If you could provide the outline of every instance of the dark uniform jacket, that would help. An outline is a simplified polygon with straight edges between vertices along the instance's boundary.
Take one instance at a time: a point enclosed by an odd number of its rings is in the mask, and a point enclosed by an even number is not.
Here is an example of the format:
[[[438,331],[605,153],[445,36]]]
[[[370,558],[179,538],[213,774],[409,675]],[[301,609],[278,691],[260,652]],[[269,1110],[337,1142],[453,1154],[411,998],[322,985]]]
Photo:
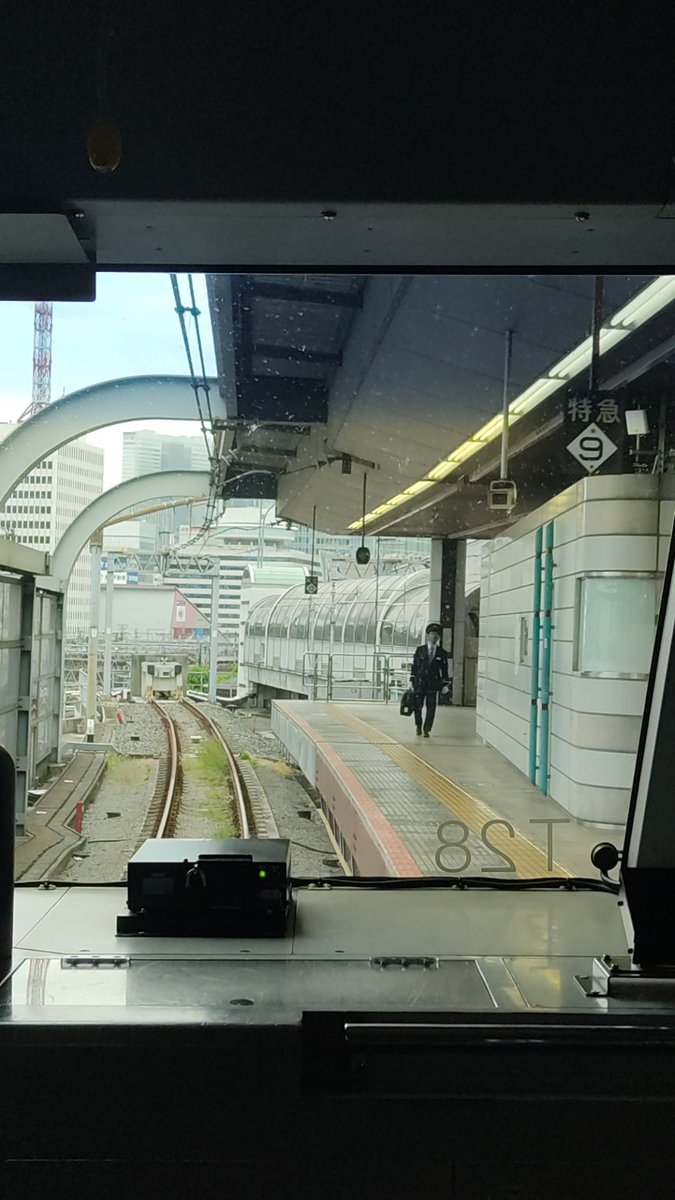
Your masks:
[[[411,674],[411,681],[413,689],[419,693],[438,692],[450,682],[448,672],[449,666],[447,653],[440,645],[436,646],[433,660],[430,663],[428,646],[424,644],[415,650]]]

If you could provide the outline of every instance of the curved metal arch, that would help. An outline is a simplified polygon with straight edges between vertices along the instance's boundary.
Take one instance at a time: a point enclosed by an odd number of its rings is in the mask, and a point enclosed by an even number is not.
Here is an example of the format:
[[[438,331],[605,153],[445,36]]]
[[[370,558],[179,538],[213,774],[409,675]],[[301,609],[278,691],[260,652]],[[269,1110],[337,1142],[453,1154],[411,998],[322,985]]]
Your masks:
[[[198,416],[190,377],[170,375],[149,375],[108,380],[72,393],[54,401],[17,428],[0,443],[0,507],[32,468],[63,445],[94,430],[123,422],[152,419],[163,420],[197,420]],[[213,417],[224,421],[226,417],[225,403],[219,392],[217,379],[208,379]]]
[[[151,473],[127,480],[103,493],[88,505],[68,527],[58,543],[51,560],[50,576],[58,581],[60,589],[65,590],[72,570],[79,555],[93,535],[113,517],[141,501],[169,496],[186,498],[204,494],[208,495],[210,483],[210,473],[203,471],[175,471]]]

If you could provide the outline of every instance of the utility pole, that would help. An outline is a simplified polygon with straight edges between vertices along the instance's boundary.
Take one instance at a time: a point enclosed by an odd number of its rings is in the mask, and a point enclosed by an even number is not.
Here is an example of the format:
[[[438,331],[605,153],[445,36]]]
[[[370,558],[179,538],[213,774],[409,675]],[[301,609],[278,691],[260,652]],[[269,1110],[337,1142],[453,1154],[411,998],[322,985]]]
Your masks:
[[[90,542],[91,565],[90,608],[88,639],[87,698],[86,710],[87,730],[87,740],[93,740],[93,724],[95,720],[96,712],[97,677],[97,645],[100,603],[100,584],[102,537],[102,530],[98,530],[93,536]]]
[[[219,606],[220,572],[219,564],[215,563],[212,572],[210,646],[208,699],[211,703],[216,703],[217,691],[218,641],[219,630],[218,613]]]
[[[112,568],[112,555],[109,554],[107,562],[105,604],[104,645],[103,692],[105,696],[110,696],[112,689],[112,634],[113,612],[114,580],[114,574]]]

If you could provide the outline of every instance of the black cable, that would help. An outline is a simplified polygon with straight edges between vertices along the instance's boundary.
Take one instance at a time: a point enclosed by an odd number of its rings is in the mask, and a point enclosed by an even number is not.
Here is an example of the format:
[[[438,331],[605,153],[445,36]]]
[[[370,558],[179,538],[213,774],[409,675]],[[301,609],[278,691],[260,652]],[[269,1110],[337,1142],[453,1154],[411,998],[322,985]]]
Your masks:
[[[576,877],[563,877],[507,880],[491,876],[480,877],[458,876],[387,877],[359,876],[318,876],[314,877],[291,877],[289,881],[293,889],[316,887],[338,888],[343,887],[379,890],[417,890],[421,889],[440,890],[470,890],[485,889],[519,891],[538,890],[553,890],[571,892],[582,890],[618,894],[620,885],[592,878]],[[51,879],[44,881],[16,881],[15,888],[36,888],[49,891],[52,887],[70,887],[74,888],[93,887],[126,887],[126,880],[86,882]],[[304,846],[309,850],[316,851],[314,847]]]
[[[337,854],[324,847],[314,847],[294,839],[290,839],[292,845],[300,847],[311,852],[319,853],[329,857],[337,857]]]
[[[177,277],[176,273],[171,273],[170,277],[175,301],[175,309],[178,315],[191,377],[193,381],[193,386],[196,379],[188,337],[184,318],[184,314],[187,309],[182,303]],[[200,419],[201,417],[201,408],[198,396],[197,401],[200,411]]]
[[[194,291],[192,274],[188,274],[188,280],[192,306],[192,311],[195,323],[195,330],[199,354],[202,377],[202,384],[205,394],[209,420],[212,428],[213,426],[213,415],[210,400],[210,386],[207,380],[203,350],[199,324],[199,318],[200,312],[196,305],[196,301]]]
[[[213,452],[210,446],[199,391],[200,386],[204,388],[211,429],[213,435],[213,420],[209,392],[209,386],[206,379],[204,359],[198,320],[198,310],[196,306],[192,276],[188,275],[192,305],[191,309],[183,305],[176,273],[171,273],[170,277],[185,350],[201,428],[209,462],[214,468]],[[202,384],[200,385],[195,372],[185,320],[185,311],[190,311],[194,314],[202,374]],[[216,508],[217,500],[212,482],[204,519],[200,531],[186,545],[192,544],[208,532],[216,520]]]
[[[518,891],[538,890],[575,891],[594,891],[617,895],[619,891],[619,884],[610,880],[582,877],[542,877],[530,879],[509,879],[486,875],[478,876],[447,875],[443,876],[400,877],[380,876],[311,876],[307,877],[291,876],[289,882],[293,889],[323,886],[334,888],[341,887],[381,890],[415,890],[424,889],[439,890],[450,889],[465,890],[488,889]],[[75,887],[125,887],[125,881],[111,881],[91,883],[49,879],[42,881],[16,881],[15,888],[29,887],[47,889],[52,886]],[[293,843],[313,852],[330,853],[295,841]]]
[[[14,885],[15,889],[28,888],[36,888],[39,890],[46,891],[57,887],[80,888],[86,887],[95,888],[110,888],[117,887],[122,888],[127,886],[127,880],[84,882],[86,881],[70,881],[57,879],[31,881],[17,880]]]
[[[194,368],[184,314],[188,309],[182,303],[177,277],[176,273],[171,273],[170,277],[175,301],[175,308],[178,316],[192,382],[191,383],[194,393],[201,426],[209,461],[212,462],[212,453],[209,445],[207,432],[199,394],[199,385]]]
[[[291,887],[296,888],[318,886],[367,888],[386,890],[447,889],[467,890],[488,889],[517,891],[538,890],[550,890],[567,891],[586,890],[618,894],[619,885],[593,878],[573,877],[544,877],[532,879],[506,879],[493,876],[449,876],[395,877],[352,876],[322,877],[291,877]]]

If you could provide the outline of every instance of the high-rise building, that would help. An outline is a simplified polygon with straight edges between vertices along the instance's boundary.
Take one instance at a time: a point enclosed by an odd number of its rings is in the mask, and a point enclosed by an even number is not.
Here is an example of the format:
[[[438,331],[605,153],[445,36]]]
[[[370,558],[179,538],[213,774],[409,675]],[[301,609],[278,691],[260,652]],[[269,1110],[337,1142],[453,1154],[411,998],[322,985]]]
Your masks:
[[[151,554],[156,550],[154,530],[152,526],[140,520],[130,520],[113,524],[105,528],[103,534],[103,554],[114,553]]]
[[[246,506],[230,504],[218,523],[210,532],[190,547],[191,551],[219,563],[220,579],[218,622],[221,636],[232,648],[232,654],[236,657],[239,638],[242,578],[246,568],[260,562],[264,565],[298,565],[309,575],[310,556],[295,545],[294,531],[288,529],[285,523],[275,523],[273,506],[268,500],[259,505],[250,500]],[[194,571],[189,574],[179,565],[166,571],[165,580],[180,588],[193,604],[211,620],[211,576]],[[198,530],[193,526],[183,526],[175,546],[179,554],[181,543],[191,542]]]
[[[104,475],[104,450],[80,438],[62,447],[32,469],[10,496],[0,514],[0,533],[42,551],[51,553],[74,518],[102,492]],[[72,572],[66,595],[66,635],[84,632],[89,624],[90,586],[90,555],[87,547],[79,557]],[[0,427],[0,438],[8,435],[16,426],[9,424]]]
[[[159,435],[152,430],[142,430],[131,432],[123,432],[122,480],[125,480],[161,470],[161,445]]]
[[[200,471],[209,470],[209,457],[203,436],[176,436],[159,433],[153,430],[123,432],[122,480],[127,480],[141,475],[163,471],[193,470]],[[173,509],[169,509],[142,519],[146,534],[150,533],[154,546],[160,532],[174,535],[185,523],[199,524],[205,510],[204,506],[193,506],[192,511],[185,504]],[[118,531],[122,545],[126,528],[121,522]]]

